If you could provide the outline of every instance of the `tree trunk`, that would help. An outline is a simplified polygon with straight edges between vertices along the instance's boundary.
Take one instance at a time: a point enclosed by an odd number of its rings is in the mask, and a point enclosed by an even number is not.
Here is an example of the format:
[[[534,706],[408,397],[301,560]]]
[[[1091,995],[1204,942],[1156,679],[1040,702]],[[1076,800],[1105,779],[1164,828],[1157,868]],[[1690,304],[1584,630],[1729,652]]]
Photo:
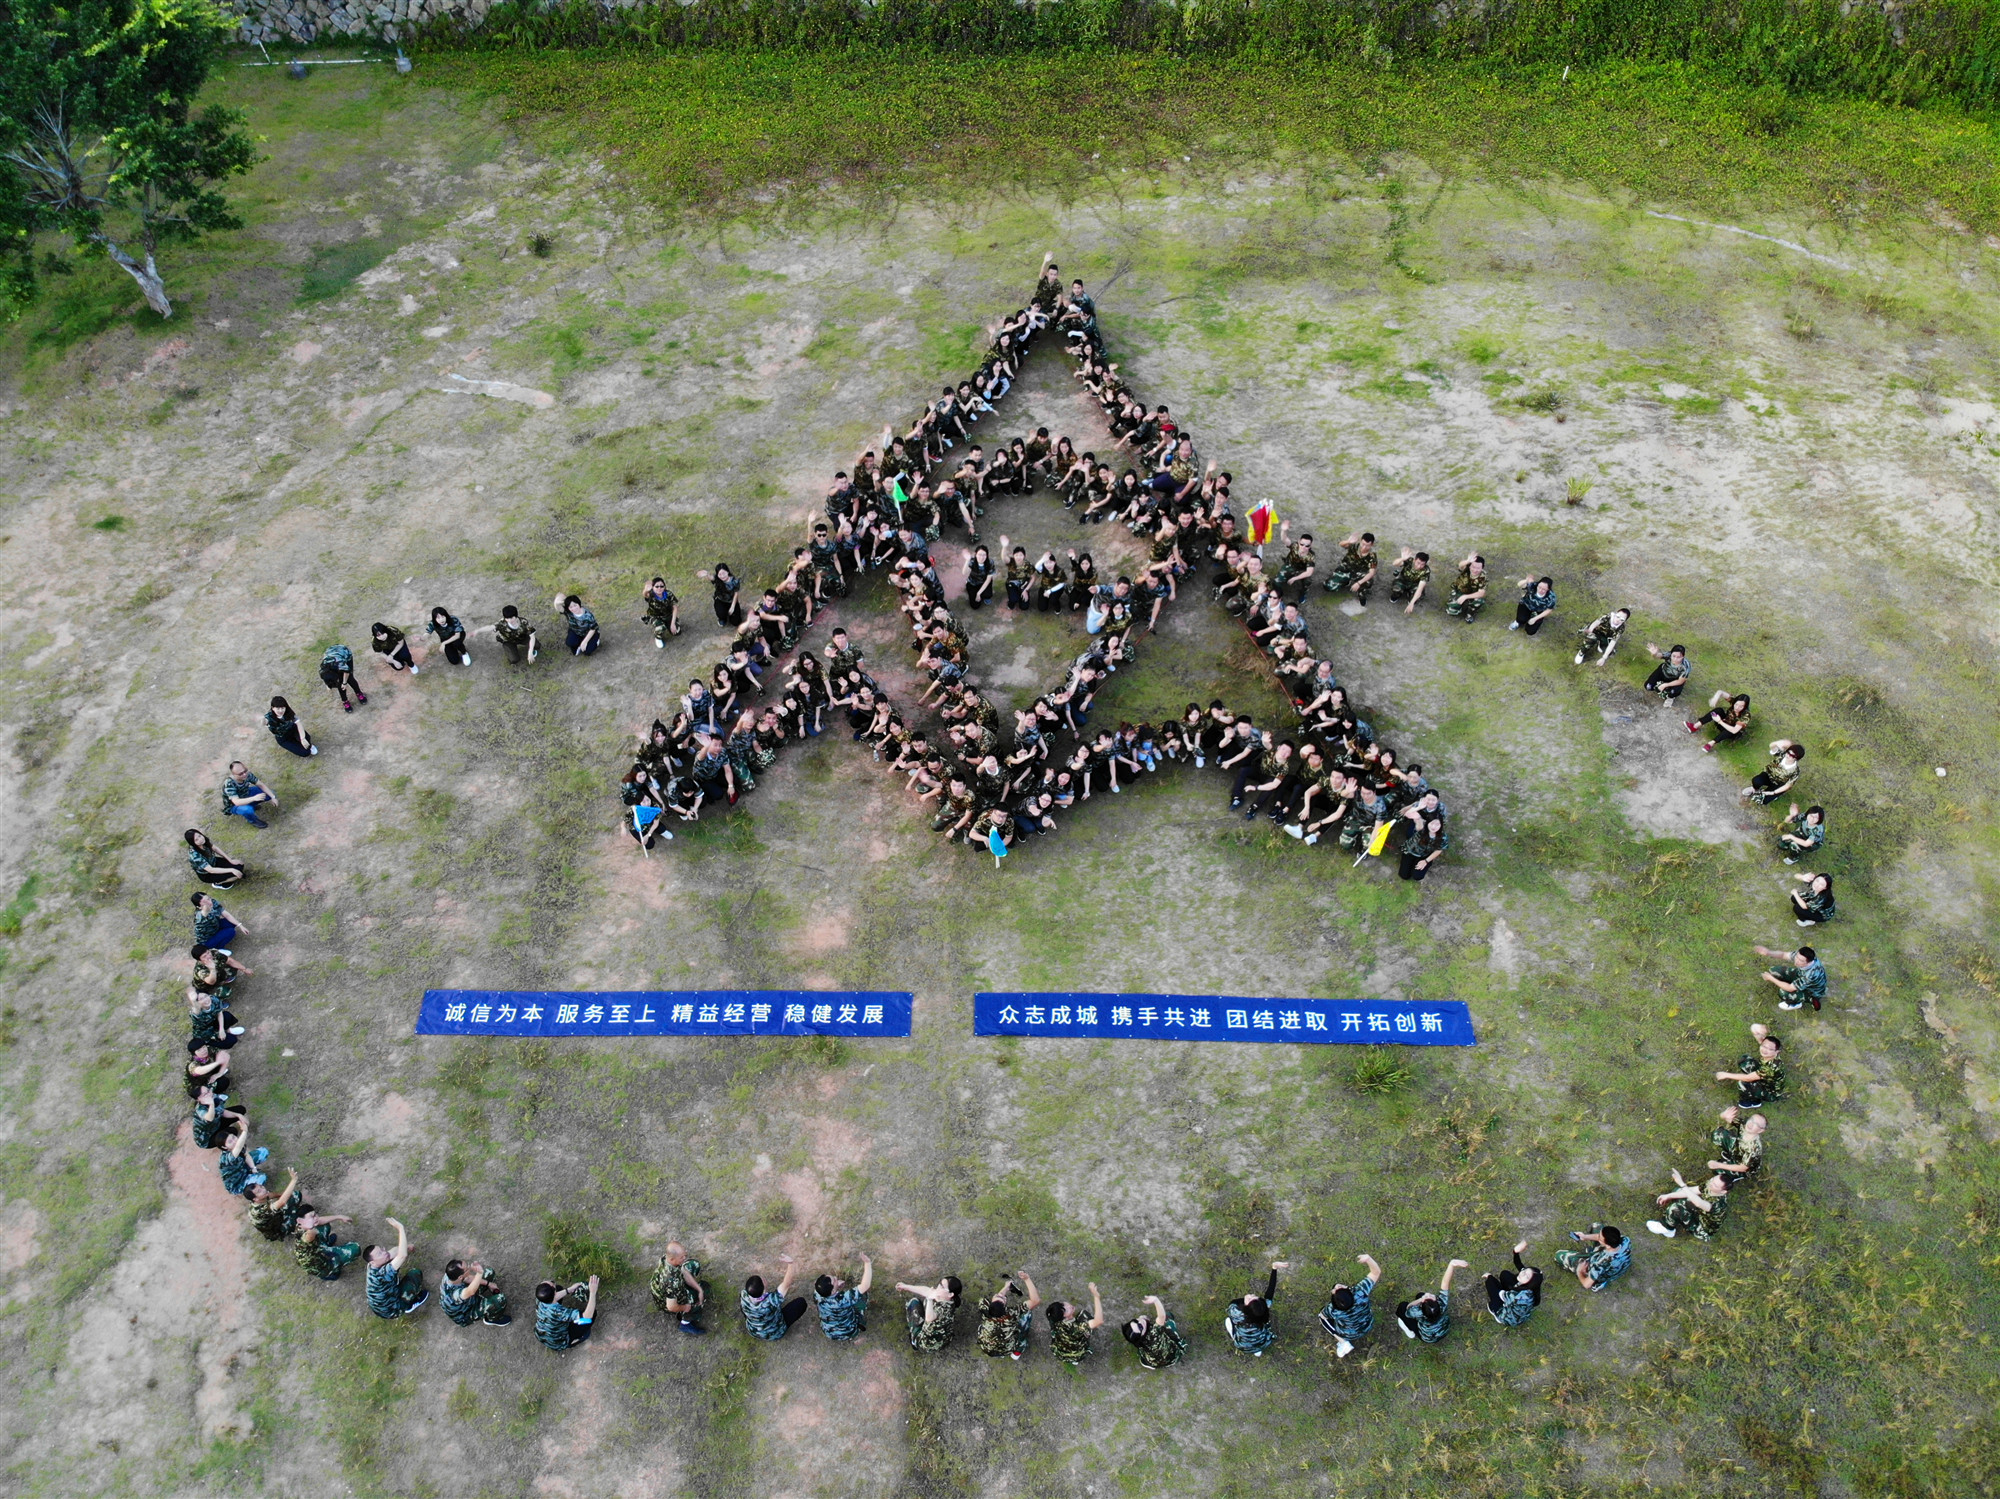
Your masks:
[[[143,265],[106,236],[100,235],[92,236],[104,247],[109,257],[130,275],[139,286],[149,306],[162,318],[171,318],[173,310],[152,253],[147,251]]]

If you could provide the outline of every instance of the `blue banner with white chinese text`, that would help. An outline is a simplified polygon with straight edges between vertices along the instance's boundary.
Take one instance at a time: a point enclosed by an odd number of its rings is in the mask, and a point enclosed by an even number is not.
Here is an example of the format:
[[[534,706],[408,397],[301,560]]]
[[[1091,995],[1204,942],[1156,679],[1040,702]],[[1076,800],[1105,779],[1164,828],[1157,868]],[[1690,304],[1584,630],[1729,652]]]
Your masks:
[[[1337,1044],[1476,1045],[1468,1006],[1460,1001],[1315,1000],[1145,994],[1073,993],[982,993],[975,995],[975,1034],[1048,1038],[1089,1038]]]
[[[522,991],[430,990],[424,995],[416,1033],[534,1037],[777,1036],[908,1037],[911,1031],[912,995],[906,992],[764,991]]]

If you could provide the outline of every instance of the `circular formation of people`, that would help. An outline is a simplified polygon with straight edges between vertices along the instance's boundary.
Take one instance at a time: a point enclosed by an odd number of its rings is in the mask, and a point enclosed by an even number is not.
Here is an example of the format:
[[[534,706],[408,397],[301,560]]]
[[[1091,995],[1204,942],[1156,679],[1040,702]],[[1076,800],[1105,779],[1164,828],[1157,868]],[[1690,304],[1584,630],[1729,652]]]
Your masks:
[[[1164,404],[1148,410],[1105,356],[1092,299],[1049,260],[1029,305],[1001,323],[978,370],[838,476],[783,580],[750,603],[727,564],[705,573],[718,625],[736,631],[729,654],[644,736],[620,786],[623,831],[647,854],[681,821],[749,794],[783,748],[820,735],[834,713],[913,794],[934,805],[933,830],[996,853],[1056,830],[1056,814],[1172,762],[1231,773],[1230,809],[1269,817],[1294,839],[1377,853],[1399,832],[1402,879],[1419,882],[1447,848],[1445,806],[1420,769],[1380,742],[1310,641],[1302,604],[1315,585],[1365,608],[1384,565],[1371,533],[1351,535],[1323,578],[1309,533],[1294,537],[1264,504],[1237,522],[1227,473],[1203,464]],[[187,1086],[195,1146],[216,1152],[224,1189],[247,1200],[250,1224],[317,1280],[336,1281],[359,1259],[370,1311],[392,1321],[422,1311],[432,1296],[403,1224],[385,1217],[393,1245],[341,1237],[349,1218],[310,1204],[294,1169],[279,1186],[231,1072],[238,988],[253,972],[236,954],[251,929],[222,902],[250,868],[190,827],[185,852],[195,880]],[[1259,728],[1218,701],[1173,723],[1090,729],[1093,700],[1185,586],[1202,581],[1265,650],[1299,717],[1296,726]],[[962,571],[965,606],[1054,611],[1079,614],[1086,642],[1059,684],[1016,713],[1011,745],[998,738],[999,715],[968,675],[968,643],[929,547],[949,524],[969,533]],[[1750,1026],[1753,1048],[1714,1078],[1736,1090],[1710,1135],[1706,1175],[1674,1173],[1645,1229],[1664,1238],[1711,1239],[1764,1162],[1767,1108],[1786,1096],[1781,1040],[1762,1023]],[[1026,352],[1052,329],[1134,465],[1123,473],[1044,429],[984,451],[971,435],[1017,378]],[[903,594],[929,706],[947,725],[936,744],[896,708],[840,628],[819,655],[797,648],[819,609],[877,569]],[[1124,523],[1150,554],[1136,574],[1104,581],[1088,551],[986,546],[978,530],[988,499],[1051,485],[1080,524]],[[1046,1304],[1026,1269],[977,1302],[977,1348],[991,1357],[1025,1357],[1036,1310],[1044,1311],[1050,1352],[1074,1366],[1089,1356],[1105,1315],[1100,1294]],[[538,659],[539,634],[512,604],[480,631],[438,606],[424,628],[448,668],[470,668],[473,636],[490,632],[515,666]],[[598,1278],[570,1285],[545,1279],[533,1288],[536,1337],[559,1353],[585,1342],[599,1319]],[[1603,1292],[1631,1269],[1634,1241],[1615,1224],[1573,1230],[1553,1259],[1584,1292]],[[509,1296],[493,1266],[448,1258],[436,1297],[456,1325],[509,1326]],[[951,1347],[965,1287],[956,1275],[898,1285],[910,1347],[931,1354]],[[684,1333],[701,1335],[711,1302],[701,1262],[669,1242],[650,1277],[650,1301]],[[1333,1284],[1316,1320],[1342,1358],[1372,1331],[1381,1264],[1363,1252],[1360,1278]],[[748,1274],[738,1300],[747,1334],[780,1340],[809,1310],[786,1255],[774,1280]],[[858,1279],[823,1272],[809,1282],[820,1331],[837,1343],[865,1334],[874,1265],[864,1254]],[[1545,1281],[1524,1240],[1483,1283],[1485,1309],[1501,1327],[1524,1325],[1541,1301]],[[1821,1009],[1828,975],[1814,947],[1755,949],[1782,1010]],[[1264,1285],[1226,1304],[1221,1328],[1236,1351],[1261,1358],[1277,1336],[1273,1310],[1285,1261],[1272,1261]],[[1120,1330],[1148,1370],[1178,1363],[1191,1342],[1162,1298],[1150,1295]],[[1437,1344],[1451,1328],[1453,1276],[1469,1262],[1452,1258],[1432,1288],[1395,1305],[1394,1323],[1409,1339]],[[1750,697],[1720,690],[1685,728],[1709,752],[1749,736]],[[221,813],[263,830],[280,801],[243,761],[230,761],[221,788]],[[1786,865],[1816,862],[1827,835],[1824,809],[1792,803],[1773,834]],[[1807,751],[1779,739],[1742,797],[1766,806],[1794,793]],[[1655,648],[1643,689],[1676,713],[1695,670],[1685,647]],[[1388,597],[1412,614],[1431,590],[1430,555],[1406,547],[1389,566]],[[1583,627],[1572,664],[1603,668],[1623,640],[1632,612],[1620,607]],[[1483,556],[1459,563],[1443,611],[1468,624],[1480,615],[1491,587]],[[1835,917],[1831,876],[1799,868],[1789,914],[1804,929]],[[325,650],[319,677],[347,714],[368,703],[348,646]],[[1511,629],[1535,637],[1558,610],[1552,578],[1524,577]],[[567,654],[587,658],[604,644],[600,623],[577,595],[559,598]],[[321,751],[286,699],[274,696],[264,722],[278,748],[305,760]],[[682,631],[677,595],[657,576],[640,595],[657,647]],[[376,622],[371,651],[393,675],[423,671],[405,631]],[[757,707],[784,657],[792,657],[776,699]],[[1283,557],[1267,576],[1262,551],[1274,541]]]

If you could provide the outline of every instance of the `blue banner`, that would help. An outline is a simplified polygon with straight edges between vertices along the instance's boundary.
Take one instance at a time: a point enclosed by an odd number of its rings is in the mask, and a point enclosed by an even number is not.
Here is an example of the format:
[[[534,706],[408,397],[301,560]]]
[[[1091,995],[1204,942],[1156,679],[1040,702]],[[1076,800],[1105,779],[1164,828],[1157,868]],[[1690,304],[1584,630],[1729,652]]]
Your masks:
[[[912,995],[907,992],[811,991],[524,991],[432,990],[425,993],[416,1027],[417,1034],[520,1036],[525,1037],[768,1036],[908,1037],[911,1033]]]
[[[975,1034],[1048,1038],[1089,1038],[1337,1044],[1476,1045],[1468,1006],[1460,1001],[1316,1000],[1146,994],[1074,993],[978,993],[975,998]]]

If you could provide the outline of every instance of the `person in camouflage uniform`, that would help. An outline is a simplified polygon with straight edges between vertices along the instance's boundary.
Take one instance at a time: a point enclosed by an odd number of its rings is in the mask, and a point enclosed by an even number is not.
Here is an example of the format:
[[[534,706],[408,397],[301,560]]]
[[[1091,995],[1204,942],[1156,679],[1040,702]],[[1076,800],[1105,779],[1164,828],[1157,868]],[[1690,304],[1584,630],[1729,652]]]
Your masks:
[[[803,1297],[788,1299],[794,1272],[792,1256],[780,1255],[785,1270],[776,1289],[768,1287],[761,1275],[753,1274],[745,1279],[739,1302],[746,1329],[751,1336],[767,1341],[781,1340],[805,1312],[807,1304]]]
[[[1428,553],[1404,547],[1396,560],[1390,586],[1391,602],[1404,604],[1406,615],[1412,614],[1427,588],[1430,577],[1430,557]]]
[[[1329,593],[1350,592],[1365,609],[1368,595],[1379,575],[1380,558],[1375,549],[1375,537],[1371,531],[1347,537],[1340,543],[1343,553],[1341,560],[1326,578],[1324,588]]]
[[[1486,1275],[1484,1282],[1488,1311],[1498,1325],[1517,1328],[1526,1324],[1539,1304],[1544,1276],[1540,1268],[1525,1266],[1522,1256],[1528,1246],[1526,1241],[1520,1241],[1513,1247],[1511,1269]]]
[[[681,628],[678,616],[678,600],[663,578],[655,576],[641,595],[646,619],[652,626],[657,648],[664,649],[668,635],[679,635]]]
[[[1087,1318],[1081,1307],[1062,1301],[1051,1302],[1045,1313],[1050,1326],[1051,1351],[1058,1359],[1072,1367],[1079,1366],[1090,1354],[1092,1346],[1091,1333],[1103,1325],[1104,1319],[1098,1288],[1095,1283],[1088,1283],[1092,1299],[1091,1313]]]
[[[1717,1158],[1707,1162],[1708,1168],[1731,1182],[1732,1189],[1753,1179],[1760,1169],[1764,1156],[1767,1121],[1762,1113],[1754,1113],[1735,1121],[1729,1117],[1740,1112],[1733,1107],[1724,1111],[1724,1124],[1711,1133],[1711,1143],[1715,1146]]]
[[[1581,632],[1582,642],[1574,658],[1574,664],[1580,666],[1584,664],[1590,652],[1595,650],[1600,652],[1595,665],[1602,667],[1614,651],[1630,621],[1631,610],[1622,607],[1595,619]]]
[[[1488,581],[1485,570],[1485,559],[1475,553],[1460,563],[1445,613],[1471,622],[1476,617],[1487,601]]]
[[[1304,531],[1298,537],[1290,542],[1278,568],[1275,585],[1281,593],[1288,588],[1297,587],[1292,601],[1302,603],[1316,571],[1317,562],[1312,534]],[[1279,523],[1281,537],[1289,534],[1289,521]],[[1155,560],[1167,560],[1163,555]]]
[[[823,1274],[814,1282],[814,1298],[823,1334],[831,1341],[849,1341],[859,1337],[866,1329],[867,1295],[872,1283],[872,1260],[864,1253],[860,1257],[864,1267],[860,1280],[851,1288],[840,1278]]]
[[[472,1326],[475,1322],[497,1327],[510,1325],[512,1320],[506,1309],[506,1294],[498,1288],[497,1279],[481,1264],[476,1262],[469,1266],[459,1259],[452,1259],[446,1263],[439,1289],[440,1304],[447,1317],[457,1326]]]
[[[224,1107],[225,1097],[217,1094],[208,1086],[204,1085],[199,1088],[193,1113],[191,1132],[192,1140],[196,1147],[203,1150],[219,1148],[222,1140],[230,1134],[243,1117],[241,1113],[228,1110]]]
[[[354,658],[351,649],[345,645],[337,644],[326,649],[323,653],[319,668],[319,675],[324,685],[337,694],[345,711],[351,713],[357,703],[366,704],[368,699],[354,675]],[[355,701],[350,701],[348,694],[351,688]]]
[[[898,1283],[897,1289],[909,1295],[905,1305],[909,1342],[914,1351],[929,1353],[941,1352],[948,1347],[953,1335],[956,1314],[962,1302],[963,1285],[957,1276],[945,1276],[935,1287]]]
[[[1676,1188],[1655,1198],[1656,1203],[1667,1210],[1661,1219],[1647,1221],[1648,1230],[1663,1237],[1674,1238],[1684,1232],[1702,1240],[1710,1239],[1718,1233],[1727,1211],[1730,1182],[1720,1174],[1714,1175],[1702,1186],[1686,1183],[1677,1170],[1672,1173]]]
[[[1358,1341],[1373,1329],[1372,1294],[1382,1275],[1379,1264],[1366,1253],[1356,1256],[1367,1272],[1363,1279],[1351,1286],[1341,1283],[1335,1284],[1319,1316],[1320,1326],[1334,1338],[1337,1353],[1344,1358]]]
[[[1740,1057],[1735,1072],[1717,1071],[1716,1080],[1736,1083],[1738,1087],[1738,1104],[1753,1108],[1782,1100],[1786,1087],[1784,1071],[1780,1058],[1781,1042],[1760,1023],[1751,1025],[1751,1033],[1758,1046],[1755,1052]]]
[[[533,662],[538,650],[538,638],[533,627],[520,616],[517,606],[511,605],[504,606],[500,620],[492,627],[495,638],[505,652],[510,663],[516,665]]]
[[[1188,1349],[1188,1342],[1158,1296],[1147,1296],[1144,1301],[1153,1308],[1153,1316],[1141,1315],[1122,1325],[1121,1332],[1126,1341],[1137,1350],[1141,1366],[1149,1370],[1160,1370],[1179,1362]]]
[[[1261,1294],[1249,1293],[1230,1302],[1225,1312],[1225,1331],[1236,1350],[1260,1358],[1274,1344],[1275,1332],[1271,1325],[1271,1308],[1274,1302],[1280,1271],[1288,1268],[1288,1262],[1270,1262],[1266,1290]]]
[[[536,1338],[550,1351],[562,1353],[586,1341],[594,1330],[599,1277],[592,1275],[587,1281],[564,1288],[548,1281],[538,1283],[536,1289]],[[584,1304],[580,1310],[568,1304],[580,1297]]]
[[[1445,1267],[1438,1291],[1424,1293],[1395,1307],[1397,1324],[1406,1337],[1432,1344],[1442,1343],[1449,1331],[1451,1282],[1457,1269],[1470,1267],[1467,1261],[1454,1258]]]
[[[1796,952],[1769,949],[1757,944],[1752,950],[1760,957],[1781,959],[1779,963],[1761,975],[1762,980],[1770,984],[1786,997],[1779,1002],[1780,1009],[1797,1010],[1808,1004],[1816,1011],[1821,1010],[1827,991],[1828,973],[1811,946],[1803,946]]]
[[[300,1220],[315,1211],[298,1189],[298,1172],[292,1169],[284,1186],[274,1193],[264,1183],[253,1187],[246,1194],[249,1200],[248,1216],[252,1226],[266,1241],[281,1242],[298,1230]],[[312,1221],[324,1223],[349,1220],[345,1218],[316,1218]]]
[[[361,1255],[364,1247],[357,1242],[339,1243],[336,1234],[329,1228],[314,1225],[303,1228],[293,1243],[294,1261],[305,1271],[320,1279],[330,1281],[339,1279],[345,1267]]]
[[[1584,1248],[1558,1250],[1556,1257],[1558,1264],[1573,1274],[1584,1289],[1594,1292],[1601,1291],[1628,1272],[1632,1261],[1632,1247],[1628,1238],[1614,1226],[1593,1223],[1589,1232],[1572,1232],[1569,1237]]]
[[[1021,1308],[1014,1307],[1008,1298],[1021,1290],[1006,1280],[983,1306],[976,1337],[979,1350],[988,1357],[1009,1357],[1018,1361],[1025,1355],[1029,1345],[1028,1331],[1033,1311],[1040,1306],[1040,1298],[1030,1276],[1023,1270],[1018,1276],[1025,1289],[1026,1300]]]
[[[395,1248],[373,1244],[367,1248],[366,1296],[369,1308],[380,1319],[393,1321],[420,1311],[430,1301],[430,1292],[424,1287],[422,1270],[408,1263],[410,1248],[405,1228],[397,1219],[385,1217],[384,1221],[397,1231]]]
[[[658,1310],[676,1318],[681,1332],[691,1335],[702,1335],[705,1331],[695,1322],[695,1316],[705,1305],[705,1287],[699,1279],[700,1262],[690,1257],[684,1247],[676,1242],[670,1242],[655,1269],[649,1287],[650,1298]]]

